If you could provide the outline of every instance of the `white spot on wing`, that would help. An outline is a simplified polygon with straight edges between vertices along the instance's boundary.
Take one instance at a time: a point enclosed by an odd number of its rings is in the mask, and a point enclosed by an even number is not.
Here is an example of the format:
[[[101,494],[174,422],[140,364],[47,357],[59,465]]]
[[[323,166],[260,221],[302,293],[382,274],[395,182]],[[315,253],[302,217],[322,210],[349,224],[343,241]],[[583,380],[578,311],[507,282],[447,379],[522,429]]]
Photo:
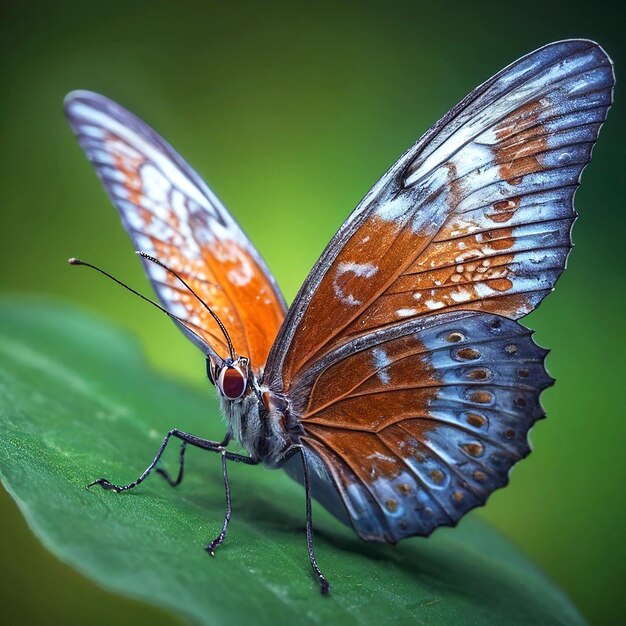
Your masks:
[[[100,170],[100,174],[106,179],[122,183],[126,181],[126,176],[119,170],[115,168],[107,166],[101,166]]]
[[[171,186],[166,177],[156,168],[149,164],[145,164],[140,171],[143,187],[142,194],[148,197],[160,207],[166,207],[168,203],[167,196],[169,190]],[[162,219],[166,219],[166,215],[162,209],[159,216]]]
[[[390,457],[379,452],[375,452],[367,456],[368,459],[376,459],[381,460],[387,462],[394,463],[396,462],[394,458]]]
[[[240,265],[235,269],[229,270],[227,275],[230,282],[238,286],[243,286],[249,283],[254,276],[254,271],[247,259],[242,259]]]
[[[386,221],[395,221],[397,220],[408,211],[414,208],[414,205],[409,196],[402,194],[383,203],[376,209],[375,214],[382,219]]]
[[[232,266],[227,273],[227,277],[230,282],[237,286],[243,286],[249,283],[254,277],[254,268],[245,254],[244,255],[236,244],[231,244],[227,241],[223,241],[222,245],[212,247],[211,251],[215,258],[224,263]]]
[[[112,155],[105,150],[90,148],[85,148],[85,151],[89,159],[98,163],[99,164],[105,164],[113,166],[115,165],[115,161]]]
[[[373,363],[376,370],[378,370],[377,375],[379,379],[384,385],[388,384],[390,380],[389,373],[384,369],[392,362],[383,348],[373,348],[372,353]]]
[[[456,303],[460,303],[468,301],[471,299],[471,294],[467,289],[458,289],[451,292],[450,295],[451,299]]]
[[[343,289],[339,284],[339,279],[344,275],[350,273],[357,277],[368,279],[374,276],[379,269],[371,263],[341,262],[338,267],[336,273],[333,283],[333,287],[335,294],[339,299],[343,303],[350,306],[356,306],[362,303],[351,294],[346,294]]]
[[[436,310],[444,307],[444,303],[440,301],[430,299],[425,301],[426,306],[431,310]]]
[[[113,140],[107,142],[106,147],[116,154],[127,160],[129,164],[142,160],[142,155],[136,150],[123,141]]]
[[[96,126],[89,125],[81,125],[80,130],[80,134],[88,136],[93,138],[102,139],[104,136],[104,130]]]

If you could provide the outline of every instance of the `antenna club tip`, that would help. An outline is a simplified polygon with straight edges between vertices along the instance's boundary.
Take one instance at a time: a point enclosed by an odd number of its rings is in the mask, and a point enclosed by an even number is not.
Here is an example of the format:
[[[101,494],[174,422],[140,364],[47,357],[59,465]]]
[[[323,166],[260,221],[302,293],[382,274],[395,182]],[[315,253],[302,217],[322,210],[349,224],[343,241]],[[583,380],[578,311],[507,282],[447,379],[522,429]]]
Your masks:
[[[71,265],[81,265],[82,263],[83,262],[78,259],[73,257],[71,258],[69,258],[67,262]]]
[[[153,256],[144,251],[138,250],[135,253],[145,259],[154,263],[162,266],[165,267],[163,263]]]

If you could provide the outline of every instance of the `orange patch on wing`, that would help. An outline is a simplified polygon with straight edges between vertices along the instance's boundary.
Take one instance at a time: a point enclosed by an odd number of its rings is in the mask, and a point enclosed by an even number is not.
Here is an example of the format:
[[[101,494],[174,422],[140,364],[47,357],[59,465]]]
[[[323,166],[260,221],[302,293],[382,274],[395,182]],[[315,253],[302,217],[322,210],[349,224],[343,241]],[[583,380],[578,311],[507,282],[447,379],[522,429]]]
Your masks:
[[[323,462],[332,476],[341,494],[347,494],[355,484],[367,480],[372,481],[380,476],[394,478],[399,474],[397,461],[392,458],[385,464],[380,462],[385,460],[378,458],[368,459],[366,463],[361,463],[357,472],[353,465],[356,459],[350,458],[346,461],[340,457],[341,444],[332,450],[325,444],[313,437],[303,436],[302,439],[310,449],[314,451]],[[350,515],[359,517],[365,515],[369,516],[373,513],[369,508],[373,504],[365,504],[368,508],[364,510],[361,505],[349,500],[344,497],[344,501],[348,507]],[[373,534],[369,534],[361,529],[356,530],[362,539],[379,541],[383,539],[394,544],[396,540],[391,532],[382,536],[377,532]],[[358,442],[363,449],[367,446],[367,442]]]
[[[201,259],[192,259],[184,257],[177,246],[152,238],[156,256],[184,278],[189,285],[220,319],[227,329],[237,354],[249,358],[252,367],[259,368],[264,366],[271,346],[284,316],[284,310],[273,288],[256,262],[240,245],[232,241],[218,240],[201,248]],[[228,355],[227,345],[219,327],[209,312],[174,276],[166,274],[167,285],[177,293],[178,301],[185,309],[193,328],[224,357]]]
[[[123,186],[128,194],[128,200],[139,208],[141,204],[143,183],[140,174],[140,168],[144,161],[142,156],[134,157],[115,149],[115,142],[123,143],[121,139],[109,132],[106,142],[112,154],[114,160],[115,166],[124,176]],[[147,222],[151,219],[151,214],[144,210],[148,215],[142,215],[142,219]]]
[[[181,255],[179,246],[151,237],[154,250],[154,256],[160,260],[181,276],[199,296],[204,301],[209,305],[220,318],[229,313],[224,307],[223,299],[220,295],[218,286],[213,284],[208,274],[206,266],[202,260],[187,258]],[[224,357],[228,354],[227,345],[219,327],[211,315],[193,295],[172,275],[168,273],[165,276],[166,285],[172,290],[172,300],[182,306],[187,313],[186,321],[190,324],[191,328],[201,336]],[[223,319],[229,329],[229,320]]]
[[[541,134],[542,129],[534,129],[539,115],[543,108],[539,100],[533,100],[522,105],[515,109],[500,121],[496,126],[495,130],[497,139],[502,142],[519,136],[520,140],[526,139],[529,133],[533,136],[537,134]]]
[[[388,341],[381,345],[357,352],[324,370],[316,380],[310,392],[306,406],[296,407],[296,411],[310,419],[314,414],[317,418],[321,411],[327,407],[332,407],[341,400],[400,388],[421,385],[432,386],[440,382],[428,358],[426,348],[412,334]]]
[[[482,284],[496,292],[504,293],[514,288],[511,266],[515,257],[509,250],[514,248],[515,240],[512,228],[499,228],[483,232],[472,232],[474,225],[468,221],[464,228],[457,221],[453,235],[450,225],[444,226],[435,240],[428,247],[365,313],[359,319],[358,331],[369,330],[389,322],[441,312],[450,308],[482,308],[471,304],[482,301],[477,285]]]
[[[389,451],[375,434],[359,431],[352,431],[348,432],[316,425],[315,430],[308,429],[307,435],[321,443],[341,458],[360,480],[366,484],[371,484],[382,478],[387,480],[397,478],[404,468],[403,462],[394,453]]]
[[[271,346],[284,317],[284,309],[274,289],[252,256],[239,244],[231,240],[217,238],[202,247],[200,258],[190,257],[186,251],[187,243],[180,234],[181,225],[179,217],[171,207],[161,206],[158,218],[148,209],[141,206],[143,189],[140,168],[144,161],[142,156],[133,157],[131,148],[111,133],[107,141],[117,169],[124,175],[123,185],[128,194],[128,200],[137,207],[139,215],[145,225],[145,233],[152,242],[154,256],[179,274],[222,321],[230,335],[237,354],[249,358],[254,368],[264,367]],[[187,312],[186,323],[224,357],[228,355],[227,344],[219,326],[206,308],[172,274],[165,274],[166,285],[171,289],[172,301],[181,305]],[[162,220],[169,228],[159,228],[159,239],[152,234],[151,226],[156,219]]]
[[[285,358],[282,380],[288,381],[313,357],[324,352],[332,346],[334,338],[349,324],[391,283],[411,260],[411,256],[426,246],[430,238],[413,233],[411,228],[392,220],[388,221],[374,215],[369,217],[358,229],[347,242],[320,283],[305,312]]]
[[[545,169],[539,160],[539,155],[548,149],[547,139],[545,130],[538,120],[542,107],[540,101],[532,101],[514,110],[501,121],[496,127],[496,137],[501,141],[493,149],[495,159],[500,169],[500,176],[511,184],[519,184],[524,176]]]
[[[402,388],[383,390],[375,394],[371,393],[359,396],[354,396],[342,399],[308,417],[303,418],[302,424],[306,432],[313,430],[318,426],[351,430],[360,430],[368,432],[377,433],[393,424],[417,417],[428,418],[430,404],[436,396],[436,390],[432,387],[415,385],[415,388]],[[429,428],[433,425],[434,421],[428,420]]]
[[[492,212],[485,212],[485,217],[493,222],[500,223],[510,221],[520,204],[521,198],[518,196],[503,201],[495,202],[492,206]]]
[[[269,352],[284,317],[285,311],[272,286],[254,259],[244,248],[234,241],[218,239],[202,247],[202,255],[212,274],[214,282],[219,284],[223,304],[240,322],[233,325],[234,332],[227,326],[237,353],[248,357],[254,369],[264,367]]]
[[[303,400],[302,424],[305,434],[342,457],[357,476],[366,483],[373,483],[380,477],[388,479],[397,477],[404,468],[401,458],[412,452],[408,449],[426,441],[428,432],[436,428],[436,421],[430,418],[430,404],[436,397],[442,381],[433,367],[425,347],[412,333],[351,354],[322,372],[311,389],[309,397]],[[413,436],[399,430],[398,426],[408,421],[419,422],[421,429],[413,441]],[[399,437],[389,437],[389,433],[400,433]]]

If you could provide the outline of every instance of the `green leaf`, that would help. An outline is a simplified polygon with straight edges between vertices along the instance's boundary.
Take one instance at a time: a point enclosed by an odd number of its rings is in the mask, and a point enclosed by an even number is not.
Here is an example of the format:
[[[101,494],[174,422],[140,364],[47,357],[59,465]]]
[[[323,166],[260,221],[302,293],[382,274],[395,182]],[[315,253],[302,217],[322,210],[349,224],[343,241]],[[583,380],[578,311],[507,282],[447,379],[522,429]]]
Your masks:
[[[181,487],[173,490],[156,474],[134,491],[121,494],[85,489],[85,484],[102,475],[120,483],[134,480],[150,461],[164,435],[172,426],[217,439],[223,432],[212,390],[188,387],[150,371],[135,342],[96,318],[42,301],[22,301],[0,307],[0,474],[36,534],[53,553],[105,587],[168,608],[195,622],[214,625],[230,623],[373,624],[584,624],[583,619],[560,590],[531,561],[473,514],[454,529],[440,529],[431,538],[407,540],[396,546],[366,544],[317,506],[315,513],[318,558],[333,587],[329,597],[321,597],[310,572],[305,543],[303,489],[280,471],[231,464],[234,511],[228,538],[213,560],[202,547],[220,531],[224,510],[224,496],[218,455],[194,449],[188,451],[187,475]],[[166,465],[175,470],[179,446],[173,445],[166,455]],[[199,354],[198,369],[202,374],[203,362]]]

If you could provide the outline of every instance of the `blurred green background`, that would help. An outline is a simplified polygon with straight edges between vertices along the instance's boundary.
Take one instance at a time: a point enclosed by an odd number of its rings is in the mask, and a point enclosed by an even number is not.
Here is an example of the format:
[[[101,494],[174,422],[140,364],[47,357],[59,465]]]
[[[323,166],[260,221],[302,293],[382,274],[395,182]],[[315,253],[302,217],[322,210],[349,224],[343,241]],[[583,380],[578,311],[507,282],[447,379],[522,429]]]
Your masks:
[[[600,41],[617,64],[617,98],[577,197],[576,247],[555,294],[525,322],[536,330],[539,343],[553,349],[547,365],[559,382],[543,396],[549,418],[532,431],[535,453],[514,470],[510,487],[493,495],[486,508],[473,515],[483,515],[532,555],[561,585],[593,624],[617,623],[623,615],[625,476],[624,341],[624,112],[618,81],[626,61],[622,15],[601,2],[530,2],[508,6],[501,2],[311,3],[280,2],[215,4],[208,2],[2,2],[1,15],[0,171],[1,297],[25,291],[68,300],[124,326],[141,338],[154,365],[205,388],[202,356],[162,317],[108,282],[67,267],[65,260],[74,255],[97,263],[145,291],[149,289],[119,221],[63,119],[61,104],[64,94],[79,87],[99,91],[121,102],[157,128],[209,182],[258,246],[290,300],[330,237],[373,183],[415,139],[471,89],[517,57],[554,39],[583,36]],[[176,619],[160,611],[104,592],[48,555],[30,533],[12,501],[3,491],[0,497],[0,611],[20,623],[174,624]]]

